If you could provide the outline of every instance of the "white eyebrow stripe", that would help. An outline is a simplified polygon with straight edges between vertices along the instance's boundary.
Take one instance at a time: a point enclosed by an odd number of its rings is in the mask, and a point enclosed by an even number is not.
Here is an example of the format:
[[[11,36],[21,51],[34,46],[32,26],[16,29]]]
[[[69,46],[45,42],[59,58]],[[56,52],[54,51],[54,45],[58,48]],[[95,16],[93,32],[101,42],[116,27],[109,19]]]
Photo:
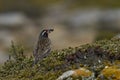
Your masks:
[[[42,37],[43,36],[46,31],[43,31],[42,33]]]

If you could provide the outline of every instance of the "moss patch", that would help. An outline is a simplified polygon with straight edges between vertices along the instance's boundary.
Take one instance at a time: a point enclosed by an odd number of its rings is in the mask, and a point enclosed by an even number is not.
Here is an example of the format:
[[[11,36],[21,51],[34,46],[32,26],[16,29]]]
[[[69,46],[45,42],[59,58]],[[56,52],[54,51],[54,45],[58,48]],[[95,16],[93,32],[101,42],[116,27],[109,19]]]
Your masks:
[[[0,79],[5,80],[54,80],[58,78],[63,72],[70,70],[77,69],[81,67],[86,68],[91,71],[95,73],[95,77],[96,77],[103,71],[107,76],[106,71],[103,70],[104,69],[106,65],[113,65],[114,63],[118,64],[120,61],[120,44],[119,46],[120,41],[119,39],[115,39],[113,40],[106,40],[98,41],[92,44],[87,44],[79,47],[73,48],[70,47],[67,49],[52,51],[50,55],[37,64],[33,66],[33,60],[34,60],[33,56],[29,57],[25,56],[24,54],[24,50],[21,46],[17,45],[13,45],[15,44],[13,42],[12,45],[10,49],[10,56],[9,60],[6,61],[3,66],[0,67]],[[117,71],[113,70],[113,73]],[[111,70],[109,69],[107,71],[108,72]],[[114,61],[118,60],[117,61],[117,62]]]

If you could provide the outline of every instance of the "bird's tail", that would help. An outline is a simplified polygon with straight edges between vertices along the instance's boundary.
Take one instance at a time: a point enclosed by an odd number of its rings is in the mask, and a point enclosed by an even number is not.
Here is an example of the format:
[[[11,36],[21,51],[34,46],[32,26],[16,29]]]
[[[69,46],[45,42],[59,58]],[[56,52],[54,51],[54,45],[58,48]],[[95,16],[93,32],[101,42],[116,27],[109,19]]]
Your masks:
[[[33,62],[33,66],[38,63],[38,59],[36,53],[37,55],[37,49],[34,49],[33,54],[34,58]]]

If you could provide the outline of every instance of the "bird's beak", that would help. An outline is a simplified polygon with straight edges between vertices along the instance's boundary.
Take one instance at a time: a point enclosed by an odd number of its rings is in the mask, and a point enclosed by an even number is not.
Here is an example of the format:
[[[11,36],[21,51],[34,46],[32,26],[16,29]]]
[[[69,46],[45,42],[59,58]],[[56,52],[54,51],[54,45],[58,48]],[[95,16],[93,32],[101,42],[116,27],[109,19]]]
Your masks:
[[[49,33],[53,32],[55,30],[53,29],[49,29],[48,32]]]

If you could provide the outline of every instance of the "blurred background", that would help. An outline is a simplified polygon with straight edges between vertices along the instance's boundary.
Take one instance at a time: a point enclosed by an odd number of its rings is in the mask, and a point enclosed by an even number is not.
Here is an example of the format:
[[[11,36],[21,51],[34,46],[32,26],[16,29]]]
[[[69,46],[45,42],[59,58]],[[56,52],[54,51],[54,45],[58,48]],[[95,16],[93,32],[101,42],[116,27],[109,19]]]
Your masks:
[[[108,39],[112,38],[114,36],[119,34],[120,30],[120,1],[118,0],[68,0],[0,0],[0,63],[3,63],[8,57],[7,52],[8,54],[8,49],[11,45],[11,41],[14,41],[15,43],[23,45],[25,47],[25,51],[26,55],[31,55],[39,34],[42,29],[49,28],[54,28],[55,31],[49,35],[52,42],[52,48],[53,50],[66,48],[72,46],[70,47],[74,47],[82,45],[87,43],[91,43],[97,40]]]

